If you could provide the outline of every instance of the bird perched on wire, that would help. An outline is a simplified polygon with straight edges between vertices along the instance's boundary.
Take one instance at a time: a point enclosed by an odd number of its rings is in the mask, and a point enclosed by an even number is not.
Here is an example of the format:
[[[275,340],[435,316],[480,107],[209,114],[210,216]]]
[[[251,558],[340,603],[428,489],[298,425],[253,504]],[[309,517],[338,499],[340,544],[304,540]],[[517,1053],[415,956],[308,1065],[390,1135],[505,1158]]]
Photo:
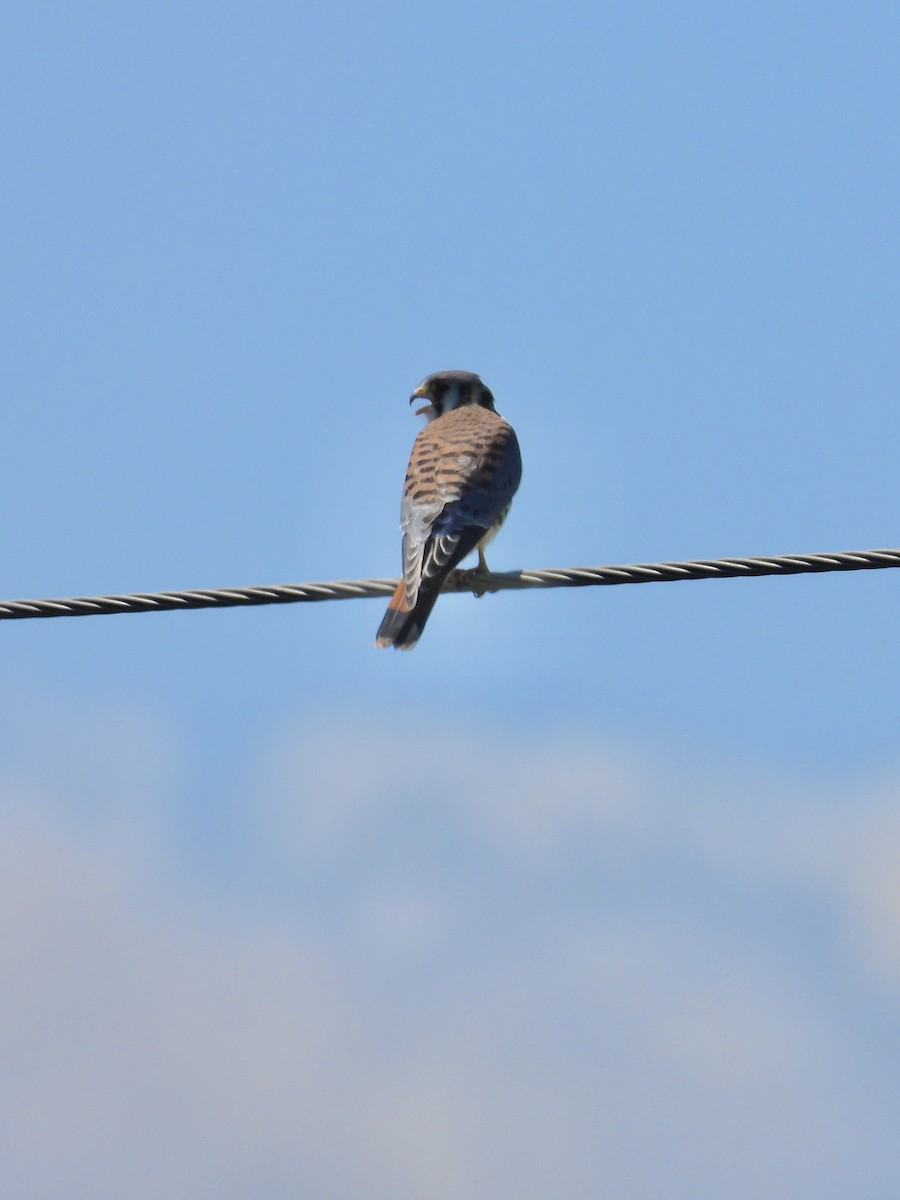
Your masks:
[[[379,628],[375,645],[408,650],[414,648],[449,573],[473,550],[479,551],[479,570],[487,572],[483,549],[502,525],[520,481],[522,468],[518,443],[512,427],[495,411],[493,394],[475,373],[456,370],[437,372],[426,377],[411,394],[410,403],[422,398],[426,403],[415,412],[428,420],[415,439],[405,480],[401,511],[403,538],[403,575]]]

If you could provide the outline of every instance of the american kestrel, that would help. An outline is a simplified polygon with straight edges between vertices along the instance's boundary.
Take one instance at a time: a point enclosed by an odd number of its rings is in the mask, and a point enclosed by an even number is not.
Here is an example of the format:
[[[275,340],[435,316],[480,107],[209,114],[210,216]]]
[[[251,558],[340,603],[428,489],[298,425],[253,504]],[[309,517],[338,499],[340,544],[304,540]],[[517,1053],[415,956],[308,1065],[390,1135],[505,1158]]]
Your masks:
[[[475,373],[454,370],[437,372],[426,377],[413,392],[409,403],[422,398],[427,403],[415,412],[428,420],[415,439],[405,480],[401,511],[403,538],[403,575],[379,628],[375,645],[409,650],[415,646],[449,573],[473,550],[478,550],[480,570],[487,570],[483,549],[502,525],[521,478],[521,459],[517,438],[511,426],[495,411],[493,394]]]

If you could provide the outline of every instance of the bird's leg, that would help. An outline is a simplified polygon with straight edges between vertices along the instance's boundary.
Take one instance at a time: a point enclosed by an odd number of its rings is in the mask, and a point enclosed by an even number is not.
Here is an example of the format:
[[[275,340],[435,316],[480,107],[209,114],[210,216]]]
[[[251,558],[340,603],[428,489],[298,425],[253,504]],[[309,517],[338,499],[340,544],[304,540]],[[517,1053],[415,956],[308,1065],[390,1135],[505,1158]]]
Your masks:
[[[498,590],[497,585],[491,582],[490,571],[482,547],[476,547],[478,555],[478,562],[476,566],[468,569],[457,569],[453,574],[455,586],[461,590],[471,591],[478,598],[489,592],[493,593]]]
[[[480,545],[477,547],[478,559],[478,565],[470,571],[470,583],[475,597],[480,598],[490,589],[486,582],[480,582],[479,577],[489,575],[490,571],[484,553],[483,549]]]

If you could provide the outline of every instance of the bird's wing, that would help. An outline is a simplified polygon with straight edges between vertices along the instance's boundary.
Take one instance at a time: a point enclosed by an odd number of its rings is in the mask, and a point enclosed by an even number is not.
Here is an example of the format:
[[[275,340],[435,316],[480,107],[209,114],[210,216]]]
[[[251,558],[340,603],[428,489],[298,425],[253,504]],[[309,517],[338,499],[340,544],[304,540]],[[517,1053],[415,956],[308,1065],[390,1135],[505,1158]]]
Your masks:
[[[421,588],[433,582],[440,586],[447,575],[504,515],[521,479],[521,459],[514,430],[493,411],[468,406],[448,413],[421,430],[413,447],[402,503],[404,577],[408,604],[414,606]]]

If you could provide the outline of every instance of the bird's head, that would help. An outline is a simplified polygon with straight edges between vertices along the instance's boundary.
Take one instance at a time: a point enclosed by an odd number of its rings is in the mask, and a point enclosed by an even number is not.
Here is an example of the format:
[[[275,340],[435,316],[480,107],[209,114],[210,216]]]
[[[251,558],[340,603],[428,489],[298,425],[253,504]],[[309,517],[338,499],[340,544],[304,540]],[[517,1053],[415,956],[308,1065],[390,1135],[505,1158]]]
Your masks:
[[[417,415],[424,415],[430,421],[456,408],[467,406],[478,406],[494,411],[494,398],[491,392],[476,374],[460,370],[449,370],[434,373],[426,377],[413,392],[410,399],[411,403],[423,398],[427,403],[415,411]]]

